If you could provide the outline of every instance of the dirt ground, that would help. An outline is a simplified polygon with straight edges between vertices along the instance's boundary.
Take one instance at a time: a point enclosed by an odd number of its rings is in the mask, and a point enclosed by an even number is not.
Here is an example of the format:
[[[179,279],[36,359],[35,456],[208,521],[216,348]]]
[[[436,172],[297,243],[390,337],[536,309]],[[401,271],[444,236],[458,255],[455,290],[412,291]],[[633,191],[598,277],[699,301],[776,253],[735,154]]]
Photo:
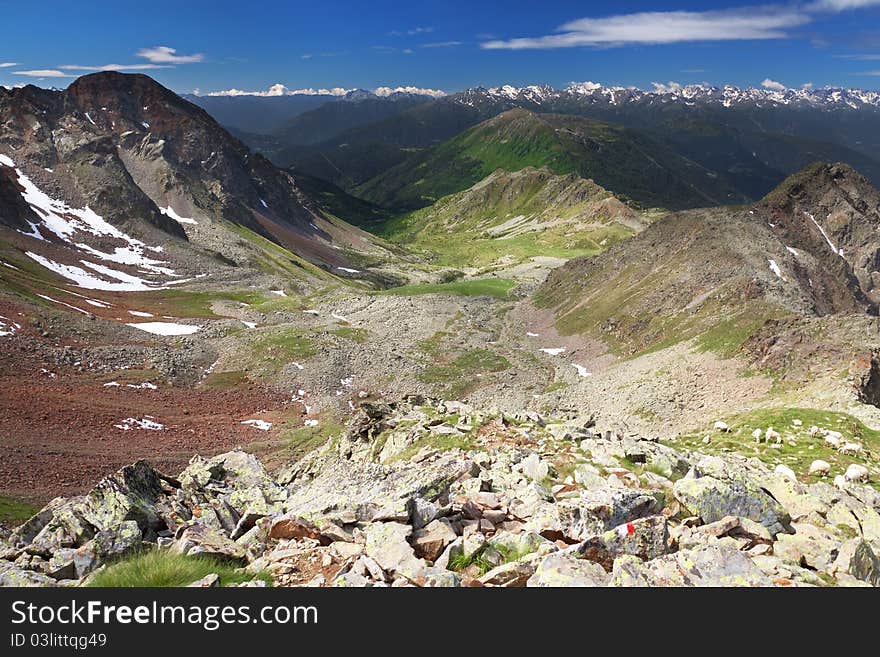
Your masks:
[[[194,454],[211,455],[239,446],[264,451],[277,447],[278,420],[301,413],[299,404],[290,404],[288,396],[254,384],[232,390],[186,389],[159,384],[157,389],[130,387],[122,381],[119,386],[104,387],[107,378],[56,368],[50,370],[11,349],[0,350],[0,494],[39,504],[56,496],[78,494],[91,489],[100,478],[138,459],[147,458],[161,470],[176,475]],[[160,430],[138,428],[120,429],[127,418],[148,419],[165,426]],[[269,433],[240,422],[256,418],[274,422]]]

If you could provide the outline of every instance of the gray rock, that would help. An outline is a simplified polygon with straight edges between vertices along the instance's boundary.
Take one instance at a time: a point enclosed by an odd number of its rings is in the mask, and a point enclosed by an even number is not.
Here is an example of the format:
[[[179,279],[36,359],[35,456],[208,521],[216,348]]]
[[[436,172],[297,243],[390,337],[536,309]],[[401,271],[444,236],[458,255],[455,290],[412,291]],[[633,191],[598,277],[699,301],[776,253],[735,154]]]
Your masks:
[[[626,556],[616,560],[612,572],[610,585],[615,586],[684,586],[707,587],[746,586],[771,586],[772,582],[745,554],[737,550],[722,546],[703,546],[666,555],[647,562],[641,562],[630,556]]]
[[[711,476],[684,478],[676,482],[673,489],[676,499],[692,513],[699,516],[705,523],[712,523],[728,516],[741,516],[763,524],[774,535],[788,530],[789,515],[779,503],[764,491],[743,481],[723,481]]]
[[[520,561],[514,561],[497,566],[478,578],[478,581],[485,586],[510,588],[526,586],[529,579],[534,575],[536,568],[533,563]]]
[[[21,568],[9,562],[4,561],[0,563],[0,587],[51,587],[56,586],[56,580],[46,575],[34,571]]]
[[[609,576],[599,564],[557,554],[552,554],[543,558],[538,565],[534,574],[527,581],[527,587],[591,587],[606,586]]]
[[[220,577],[216,573],[212,573],[186,586],[189,588],[212,588],[221,586]]]
[[[230,539],[220,532],[202,523],[196,523],[183,527],[177,532],[175,544],[171,548],[177,553],[191,556],[202,555],[242,564],[247,561],[247,554],[243,547]]]
[[[606,570],[611,571],[616,558],[624,554],[636,556],[644,560],[650,560],[665,554],[669,551],[669,537],[666,517],[658,515],[636,520],[621,525],[601,535],[592,537],[566,550],[566,554],[589,560],[601,564]]]
[[[861,539],[853,539],[842,546],[834,565],[835,570],[849,574],[856,579],[870,584],[875,587],[880,587],[880,560],[867,542]]]
[[[414,583],[418,583],[423,579],[426,565],[422,559],[417,558],[411,545],[406,541],[412,532],[411,526],[395,522],[373,523],[365,528],[366,541],[365,548],[366,554],[374,559],[387,572],[401,576]]]

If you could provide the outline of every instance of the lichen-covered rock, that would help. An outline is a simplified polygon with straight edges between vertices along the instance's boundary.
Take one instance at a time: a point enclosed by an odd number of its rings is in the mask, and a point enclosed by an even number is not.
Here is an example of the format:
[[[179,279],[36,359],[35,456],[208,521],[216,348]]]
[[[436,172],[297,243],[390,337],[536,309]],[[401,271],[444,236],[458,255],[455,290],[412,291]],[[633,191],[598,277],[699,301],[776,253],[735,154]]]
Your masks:
[[[244,564],[246,560],[247,555],[243,547],[223,534],[203,523],[194,523],[178,530],[175,543],[172,548],[177,553],[191,556],[202,555]]]
[[[485,586],[510,588],[521,587],[525,586],[529,580],[535,573],[536,569],[536,565],[532,562],[514,561],[497,566],[478,578],[479,583]]]
[[[835,562],[835,570],[850,575],[856,579],[870,584],[875,587],[880,587],[880,560],[867,542],[861,539],[853,539],[842,546]]]
[[[592,562],[558,554],[552,554],[543,558],[538,565],[534,574],[527,581],[527,587],[596,587],[608,585],[609,576],[599,564]]]
[[[683,586],[706,587],[749,586],[761,587],[772,586],[771,580],[743,553],[737,550],[720,546],[705,546],[669,554],[647,562],[643,562],[629,555],[622,557],[615,561],[610,580],[610,586]]]
[[[21,568],[12,563],[5,561],[0,561],[0,587],[47,587],[56,586],[56,580],[46,575],[34,571]]]
[[[739,480],[724,481],[712,476],[696,476],[683,478],[675,483],[673,490],[676,499],[692,513],[699,516],[705,523],[711,523],[728,516],[741,516],[761,523],[774,535],[787,531],[790,518],[787,512],[776,500],[761,489],[745,481]]]
[[[414,467],[410,464],[384,465],[367,461],[352,461],[341,459],[327,461],[318,475],[312,479],[296,479],[290,486],[292,492],[286,506],[289,511],[303,516],[324,515],[329,517],[346,513],[351,515],[352,521],[371,521],[394,520],[404,522],[409,520],[411,500],[417,497],[434,502],[446,491],[451,483],[474,468],[475,464],[468,459],[454,454],[444,454]]]
[[[600,564],[608,571],[612,570],[615,558],[624,554],[636,556],[644,560],[650,560],[669,552],[669,536],[666,517],[659,515],[627,522],[598,536],[592,537],[566,550],[566,554],[589,560]]]

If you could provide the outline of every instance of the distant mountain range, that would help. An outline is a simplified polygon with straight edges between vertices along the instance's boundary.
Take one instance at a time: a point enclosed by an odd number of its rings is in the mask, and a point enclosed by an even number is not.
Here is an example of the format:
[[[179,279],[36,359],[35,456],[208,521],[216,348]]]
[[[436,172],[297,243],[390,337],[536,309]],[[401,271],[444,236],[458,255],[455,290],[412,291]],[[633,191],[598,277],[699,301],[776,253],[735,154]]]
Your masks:
[[[426,149],[446,149],[442,144],[481,123],[515,108],[539,114],[567,115],[620,126],[632,137],[659,146],[705,170],[705,179],[695,186],[700,192],[675,195],[668,207],[691,207],[708,203],[759,199],[792,173],[815,161],[843,161],[858,169],[873,182],[880,185],[880,92],[842,89],[764,89],[671,84],[648,91],[585,82],[560,90],[545,86],[476,88],[438,98],[403,93],[382,97],[364,91],[337,98],[317,96],[195,98],[251,146],[282,167],[328,181],[354,194],[366,190],[369,200],[384,203],[392,210],[407,210],[433,201],[437,190],[402,189],[422,161],[443,155],[425,153]],[[488,165],[457,185],[438,190],[449,193],[462,190],[494,169]],[[614,193],[638,199],[631,189],[616,188],[606,180],[601,183]],[[275,110],[287,102],[298,105],[285,116]],[[372,191],[390,186],[402,190],[392,195]],[[729,187],[723,195],[710,188]],[[645,204],[658,201],[642,194]]]

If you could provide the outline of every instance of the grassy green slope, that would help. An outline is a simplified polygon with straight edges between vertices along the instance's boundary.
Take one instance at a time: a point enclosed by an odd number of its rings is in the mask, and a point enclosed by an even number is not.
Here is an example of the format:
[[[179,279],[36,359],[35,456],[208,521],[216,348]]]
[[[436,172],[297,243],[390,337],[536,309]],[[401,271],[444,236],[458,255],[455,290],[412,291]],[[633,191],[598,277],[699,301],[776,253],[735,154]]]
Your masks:
[[[516,171],[526,167],[547,167],[556,174],[574,173],[591,178],[604,187],[644,205],[677,208],[705,206],[740,201],[741,197],[719,176],[680,156],[667,147],[640,133],[615,125],[571,116],[536,114],[520,109],[515,109],[488,120],[429,150],[418,153],[359,187],[358,195],[381,206],[399,209],[413,209],[427,206],[444,196],[467,188],[497,169]]]
[[[529,167],[513,173],[499,169],[468,189],[441,199],[431,206],[394,218],[383,227],[383,234],[390,239],[435,254],[437,264],[456,267],[486,266],[502,257],[519,261],[539,255],[567,258],[598,253],[611,244],[635,233],[648,223],[646,219],[600,186],[575,174],[555,175],[548,168],[538,169]]]

